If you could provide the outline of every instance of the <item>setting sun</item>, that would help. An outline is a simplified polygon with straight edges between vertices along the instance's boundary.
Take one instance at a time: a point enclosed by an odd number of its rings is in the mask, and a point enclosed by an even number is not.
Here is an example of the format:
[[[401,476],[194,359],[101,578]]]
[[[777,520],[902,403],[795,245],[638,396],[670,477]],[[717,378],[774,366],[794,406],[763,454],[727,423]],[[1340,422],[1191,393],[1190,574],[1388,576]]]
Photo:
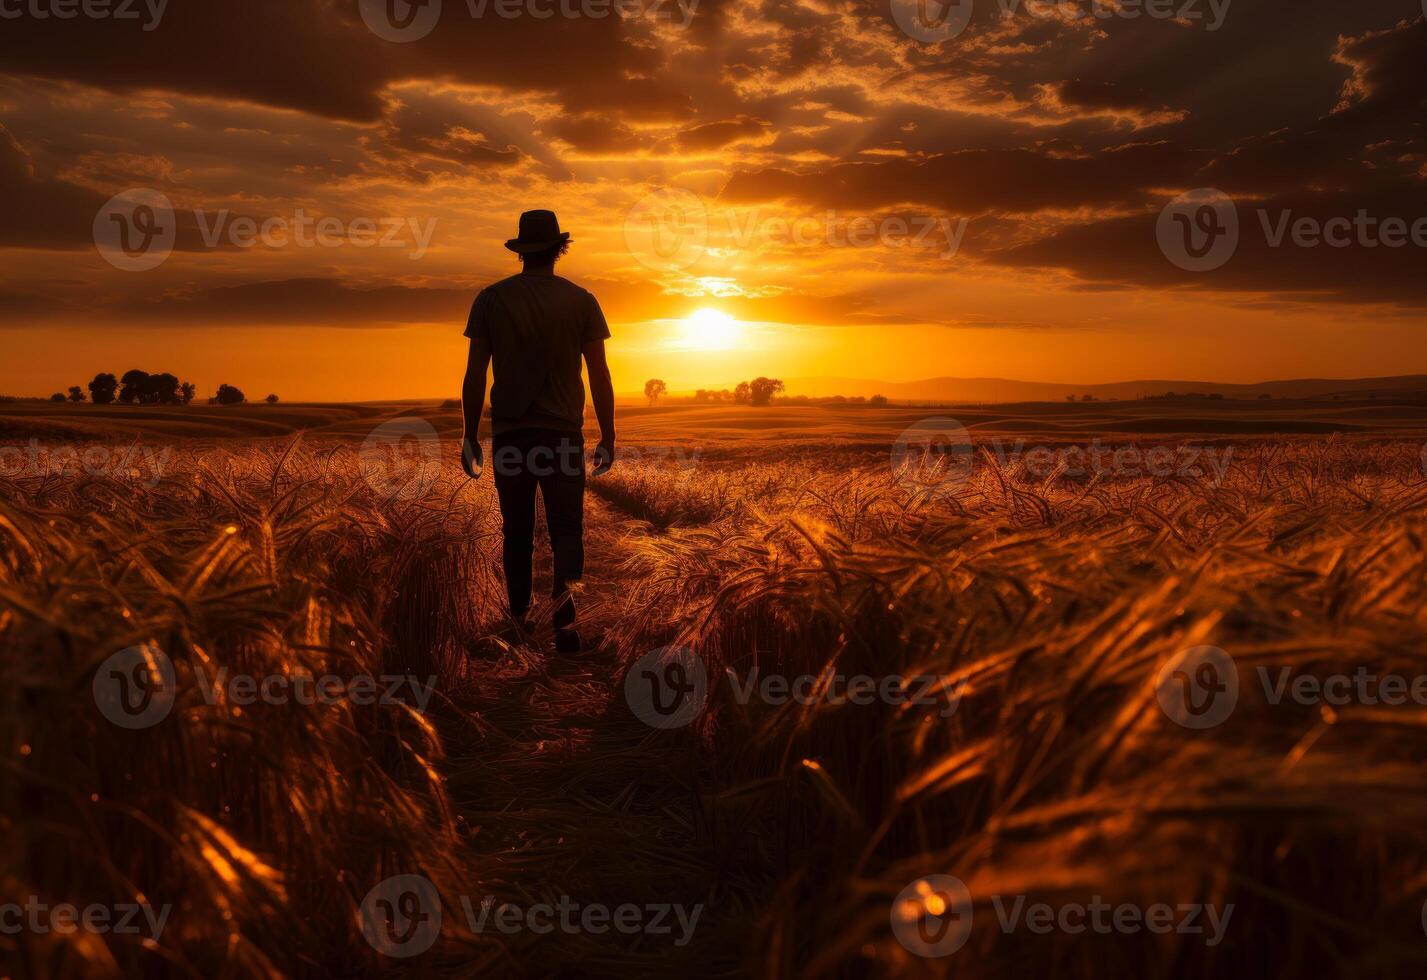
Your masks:
[[[727,350],[736,346],[741,336],[740,323],[729,314],[710,308],[703,308],[686,317],[680,324],[680,332],[677,340],[682,348],[694,350]]]

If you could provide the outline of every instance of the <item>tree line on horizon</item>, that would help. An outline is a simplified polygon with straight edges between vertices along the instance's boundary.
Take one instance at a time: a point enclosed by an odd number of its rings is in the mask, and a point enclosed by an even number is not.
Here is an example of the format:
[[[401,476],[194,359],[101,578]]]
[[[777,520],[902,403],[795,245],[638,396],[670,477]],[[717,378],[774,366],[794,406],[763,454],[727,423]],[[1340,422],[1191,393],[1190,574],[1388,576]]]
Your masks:
[[[765,407],[771,404],[776,397],[786,390],[783,380],[759,376],[751,381],[740,382],[734,389],[697,389],[690,400],[696,403],[728,403],[749,405],[755,407]],[[879,393],[867,398],[856,396],[836,396],[820,399],[812,399],[807,396],[786,397],[778,399],[780,403],[795,404],[806,404],[815,402],[826,402],[844,404],[863,404],[878,407],[888,405],[888,399]],[[651,379],[644,385],[644,393],[652,406],[668,392],[667,384],[662,379]]]
[[[51,396],[50,401],[80,403],[87,399],[96,405],[120,404],[129,405],[190,405],[198,392],[195,385],[167,372],[153,374],[134,368],[118,378],[112,373],[100,372],[87,384],[88,396],[79,385],[69,386],[68,394],[56,393]],[[208,400],[210,405],[237,405],[247,403],[246,395],[235,386],[222,383]],[[264,400],[268,404],[275,404],[280,400],[276,394],[268,394]]]
[[[760,376],[754,380],[741,382],[731,391],[727,389],[716,390],[698,389],[693,396],[694,402],[727,402],[762,407],[770,405],[774,397],[785,390],[784,381]],[[644,393],[652,406],[667,392],[667,385],[662,379],[651,379],[645,383]]]

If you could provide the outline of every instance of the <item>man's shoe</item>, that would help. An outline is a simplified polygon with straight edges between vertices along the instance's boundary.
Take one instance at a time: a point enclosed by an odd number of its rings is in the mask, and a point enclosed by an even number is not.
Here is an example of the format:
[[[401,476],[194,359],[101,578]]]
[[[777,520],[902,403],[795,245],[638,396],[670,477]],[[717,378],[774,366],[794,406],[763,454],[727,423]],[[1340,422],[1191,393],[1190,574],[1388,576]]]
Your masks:
[[[556,629],[555,634],[555,646],[557,652],[571,654],[581,652],[581,641],[578,631],[573,629]]]

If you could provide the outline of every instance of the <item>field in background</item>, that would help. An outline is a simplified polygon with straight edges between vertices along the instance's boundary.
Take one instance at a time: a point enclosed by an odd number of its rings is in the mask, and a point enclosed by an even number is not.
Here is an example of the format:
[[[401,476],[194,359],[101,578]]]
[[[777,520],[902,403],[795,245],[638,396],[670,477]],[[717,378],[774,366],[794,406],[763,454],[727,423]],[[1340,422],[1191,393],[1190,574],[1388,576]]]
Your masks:
[[[1427,674],[1427,506],[1422,409],[1395,405],[1204,402],[893,409],[631,407],[620,416],[625,458],[590,489],[590,569],[579,600],[593,652],[557,659],[544,626],[532,643],[507,631],[499,613],[498,528],[489,481],[469,484],[453,464],[458,415],[435,404],[161,409],[5,407],[1,415],[0,570],[0,731],[8,757],[0,782],[4,900],[172,903],[170,925],[158,943],[79,935],[0,936],[0,957],[18,976],[454,974],[532,975],[989,976],[1418,975],[1427,958],[1425,706],[1270,704],[1256,672]],[[678,902],[707,909],[687,945],[652,936],[471,932],[459,913],[461,896],[518,901]],[[1234,905],[1220,943],[1189,935],[1000,932],[992,895],[1039,900]],[[431,706],[241,706],[201,698],[202,678],[223,666],[249,673],[396,673],[438,678]],[[934,676],[944,712],[915,705],[739,702],[725,675],[768,675]],[[447,911],[437,945],[413,960],[382,956],[361,932],[363,901],[381,881],[401,873],[428,877]],[[95,705],[94,674],[116,650],[157,648],[174,663],[178,703],[161,725],[118,731]],[[629,667],[659,649],[692,653],[710,677],[707,706],[682,729],[653,730],[632,713],[622,682]],[[1203,644],[1223,649],[1236,666],[1240,695],[1232,716],[1200,730],[1175,722],[1159,697],[1161,671]],[[936,911],[905,889],[932,873],[963,880],[974,908],[965,948],[942,959],[914,956],[891,923]],[[928,469],[895,448],[930,417],[954,418],[972,432],[977,450]],[[106,450],[76,464],[50,453],[61,445]],[[1086,456],[1095,439],[1138,456]],[[413,446],[368,439],[376,431],[410,435]],[[395,416],[422,420],[416,428],[381,429]]]

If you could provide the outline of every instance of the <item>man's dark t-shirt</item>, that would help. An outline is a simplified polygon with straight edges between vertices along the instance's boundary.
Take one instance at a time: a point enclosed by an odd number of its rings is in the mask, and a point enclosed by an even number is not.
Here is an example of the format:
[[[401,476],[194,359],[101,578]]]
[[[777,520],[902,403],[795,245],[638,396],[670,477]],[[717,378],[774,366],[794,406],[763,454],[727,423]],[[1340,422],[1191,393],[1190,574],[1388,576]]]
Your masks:
[[[494,378],[490,399],[494,435],[522,429],[538,428],[580,432],[583,425],[585,392],[581,372],[582,345],[611,336],[594,295],[554,273],[521,273],[485,287],[475,300],[465,333],[468,338],[485,340],[491,350]]]

